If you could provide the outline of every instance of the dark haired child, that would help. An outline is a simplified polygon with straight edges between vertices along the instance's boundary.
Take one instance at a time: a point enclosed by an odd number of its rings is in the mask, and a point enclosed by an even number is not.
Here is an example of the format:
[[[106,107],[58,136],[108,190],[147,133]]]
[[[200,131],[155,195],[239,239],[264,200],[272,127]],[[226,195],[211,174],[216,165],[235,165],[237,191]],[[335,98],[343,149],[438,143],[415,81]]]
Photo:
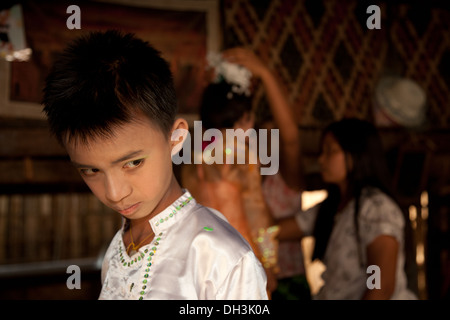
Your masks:
[[[152,46],[130,34],[123,34],[117,31],[92,32],[74,41],[55,63],[46,81],[43,104],[51,130],[67,151],[71,160],[92,192],[107,206],[124,216],[123,228],[116,233],[105,255],[102,270],[102,288],[99,299],[267,299],[264,270],[249,245],[219,212],[204,207],[197,203],[188,190],[182,189],[173,174],[171,157],[179,151],[183,140],[172,140],[172,133],[179,128],[187,132],[188,126],[184,119],[176,119],[177,105],[172,75],[168,64]]]
[[[237,165],[201,165],[184,167],[182,182],[192,190],[201,203],[215,208],[224,213],[232,224],[252,243],[259,246],[255,251],[265,266],[268,280],[268,289],[272,299],[310,299],[310,294],[306,279],[301,244],[299,240],[267,243],[261,241],[261,230],[275,231],[270,227],[274,220],[294,215],[301,205],[301,193],[303,182],[301,169],[300,138],[296,121],[286,95],[275,74],[252,50],[238,47],[226,50],[220,54],[220,58],[213,56],[209,59],[210,65],[215,69],[216,78],[205,89],[200,107],[200,114],[204,130],[212,128],[250,131],[258,127],[260,131],[279,131],[279,140],[268,139],[266,145],[279,148],[279,170],[268,175],[261,175],[254,165],[248,163]],[[255,112],[252,108],[252,84],[248,78],[262,82],[272,117],[271,121],[257,121]],[[226,201],[235,196],[234,202],[222,201],[223,189],[227,192]],[[256,155],[256,148],[251,149],[251,143],[247,143],[247,155],[252,152]],[[259,162],[258,167],[265,166]]]

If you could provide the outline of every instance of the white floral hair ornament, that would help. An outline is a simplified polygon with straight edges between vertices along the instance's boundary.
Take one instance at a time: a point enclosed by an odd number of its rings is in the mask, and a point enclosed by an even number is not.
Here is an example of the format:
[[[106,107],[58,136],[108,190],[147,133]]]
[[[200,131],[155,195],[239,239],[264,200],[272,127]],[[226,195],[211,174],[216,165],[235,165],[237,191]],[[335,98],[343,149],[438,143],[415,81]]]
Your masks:
[[[227,98],[230,99],[233,97],[233,93],[244,94],[249,97],[251,93],[249,87],[250,87],[252,74],[248,69],[240,65],[224,60],[221,54],[216,52],[210,52],[207,56],[208,66],[215,69],[215,77],[214,82],[216,83],[220,82],[224,80],[232,86],[232,91],[227,94]]]

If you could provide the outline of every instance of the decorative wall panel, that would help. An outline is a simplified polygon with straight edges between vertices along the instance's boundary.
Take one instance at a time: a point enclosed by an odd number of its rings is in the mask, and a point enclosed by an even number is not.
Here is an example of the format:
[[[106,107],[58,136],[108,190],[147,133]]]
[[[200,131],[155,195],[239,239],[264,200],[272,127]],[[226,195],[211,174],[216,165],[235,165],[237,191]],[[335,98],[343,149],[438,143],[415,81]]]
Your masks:
[[[428,126],[435,128],[448,128],[450,124],[450,14],[447,6],[430,5],[431,2],[377,3],[381,10],[381,29],[367,29],[366,22],[371,14],[366,13],[368,2],[352,0],[339,1],[307,0],[298,1],[290,0],[259,1],[245,0],[224,0],[222,4],[223,14],[224,47],[245,46],[253,49],[275,71],[288,93],[299,124],[306,126],[320,126],[348,115],[372,120],[372,98],[375,86],[382,75],[390,74],[412,78],[425,90],[428,98]],[[255,108],[261,118],[267,110],[263,90],[261,86],[255,90]]]

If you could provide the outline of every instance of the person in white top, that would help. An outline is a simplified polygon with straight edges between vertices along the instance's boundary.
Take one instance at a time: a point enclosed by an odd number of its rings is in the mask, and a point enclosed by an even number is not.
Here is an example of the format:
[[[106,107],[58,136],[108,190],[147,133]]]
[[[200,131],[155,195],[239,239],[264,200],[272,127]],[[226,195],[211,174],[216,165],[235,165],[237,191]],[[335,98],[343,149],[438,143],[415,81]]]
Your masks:
[[[323,202],[304,212],[298,212],[295,217],[279,221],[280,228],[279,239],[293,239],[305,236],[314,236],[315,240],[313,259],[320,259],[327,268],[322,275],[324,284],[313,299],[417,299],[416,295],[408,288],[405,266],[405,217],[388,188],[388,174],[381,142],[375,127],[367,121],[352,118],[340,120],[329,125],[324,131],[321,145],[322,149],[319,160],[323,180],[328,186],[328,196]]]
[[[151,45],[131,35],[115,31],[90,33],[72,42],[55,63],[47,78],[44,90],[44,110],[52,132],[67,151],[73,164],[77,168],[85,182],[100,201],[123,216],[125,222],[110,244],[103,262],[101,299],[267,299],[264,269],[243,237],[217,212],[197,204],[188,191],[181,188],[173,173],[172,156],[180,150],[183,140],[172,141],[172,133],[176,131],[187,132],[188,125],[185,119],[175,119],[177,104],[170,66]]]

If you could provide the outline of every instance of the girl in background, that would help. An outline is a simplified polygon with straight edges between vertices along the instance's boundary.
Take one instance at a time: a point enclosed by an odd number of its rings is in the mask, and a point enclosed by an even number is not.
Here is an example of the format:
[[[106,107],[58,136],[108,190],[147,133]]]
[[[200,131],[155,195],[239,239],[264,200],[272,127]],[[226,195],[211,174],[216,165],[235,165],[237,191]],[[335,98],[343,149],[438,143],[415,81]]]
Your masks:
[[[245,148],[246,160],[244,164],[237,164],[236,152],[231,155],[235,157],[233,165],[224,158],[222,164],[214,163],[210,164],[204,163],[193,165],[182,165],[182,177],[183,185],[190,190],[198,199],[199,203],[222,212],[230,223],[248,242],[264,266],[268,280],[268,294],[276,288],[276,280],[273,269],[276,268],[276,264],[265,259],[261,243],[257,241],[259,230],[265,230],[273,224],[273,220],[270,215],[262,193],[261,184],[261,176],[259,172],[259,165],[250,163],[248,158],[250,150],[246,144],[241,145],[235,142],[235,152],[239,148]],[[243,93],[233,92],[233,85],[225,81],[221,81],[207,86],[203,94],[200,109],[200,114],[203,130],[215,129],[222,130],[222,136],[226,137],[226,129],[241,129],[245,130],[253,128],[254,122],[251,107],[251,99]],[[215,150],[221,150],[225,158],[230,157],[226,153],[226,142],[224,137],[223,147],[216,144],[220,141],[204,141],[202,155],[196,155],[194,150],[194,156],[208,157],[206,147],[214,144]]]
[[[314,298],[324,299],[416,299],[415,295],[407,288],[407,278],[404,268],[405,260],[404,243],[405,217],[390,192],[388,174],[381,142],[375,127],[369,122],[356,119],[344,119],[330,125],[324,130],[321,143],[322,151],[319,160],[323,181],[329,185],[327,198],[321,203],[304,212],[297,213],[295,217],[279,221],[280,230],[279,239],[299,239],[303,236],[315,236],[315,246],[312,259],[321,259],[327,268],[322,275],[325,284]],[[371,289],[374,284],[368,285],[368,279],[374,271],[367,272],[369,265],[378,268],[379,288]]]

